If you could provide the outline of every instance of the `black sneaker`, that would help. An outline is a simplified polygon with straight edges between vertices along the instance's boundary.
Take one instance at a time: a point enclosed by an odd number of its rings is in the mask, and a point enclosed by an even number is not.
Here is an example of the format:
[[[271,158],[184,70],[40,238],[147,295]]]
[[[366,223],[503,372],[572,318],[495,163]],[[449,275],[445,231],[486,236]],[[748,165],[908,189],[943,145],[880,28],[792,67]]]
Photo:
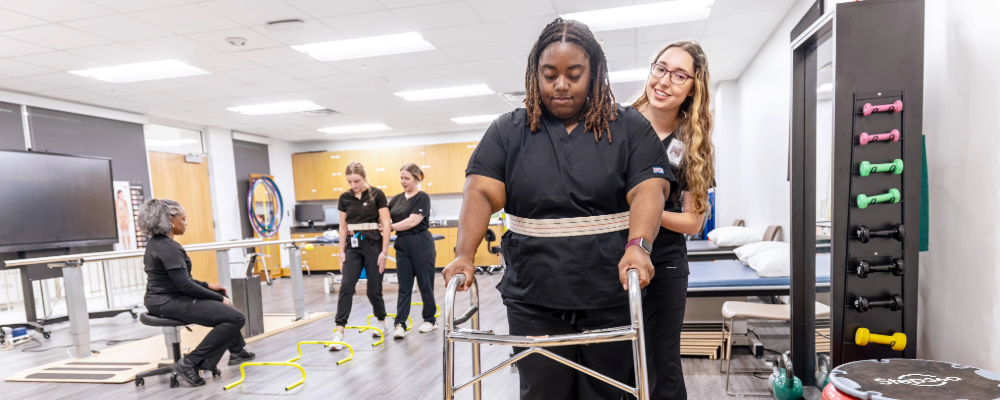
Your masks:
[[[185,358],[183,358],[171,365],[171,369],[192,386],[196,387],[205,385],[205,380],[199,375],[198,370]]]
[[[245,348],[237,354],[230,354],[230,358],[227,364],[231,366],[234,365],[238,365],[244,362],[250,361],[255,358],[255,354],[248,351]]]

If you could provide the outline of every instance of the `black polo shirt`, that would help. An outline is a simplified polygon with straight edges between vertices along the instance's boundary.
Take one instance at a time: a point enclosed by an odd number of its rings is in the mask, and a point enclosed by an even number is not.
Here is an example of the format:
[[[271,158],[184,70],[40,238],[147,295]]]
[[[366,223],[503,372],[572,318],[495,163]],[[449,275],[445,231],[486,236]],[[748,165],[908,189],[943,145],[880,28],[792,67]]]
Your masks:
[[[419,224],[413,228],[402,231],[397,231],[397,236],[417,234],[427,231],[429,227],[430,201],[429,195],[422,191],[420,191],[407,200],[405,193],[394,196],[388,205],[392,222],[397,223],[404,220],[414,214],[418,214],[424,216]]]
[[[158,305],[180,296],[185,295],[169,276],[169,270],[185,269],[189,277],[192,269],[192,262],[182,245],[165,235],[158,234],[149,239],[144,256],[144,270],[147,275],[147,288],[144,300],[145,305]],[[196,290],[188,295],[190,297],[212,299],[222,302],[223,296],[219,293],[208,289],[207,283],[189,278],[204,290]]]
[[[354,190],[348,190],[341,194],[338,203],[338,210],[346,213],[346,221],[341,221],[341,223],[353,224],[370,223],[379,223],[379,209],[383,208],[387,208],[387,201],[383,191],[377,188],[370,187],[361,194],[360,199],[354,195]],[[366,230],[361,231],[365,239],[378,240],[382,238],[380,230]]]
[[[610,143],[606,133],[597,143],[593,131],[586,131],[582,121],[569,135],[562,123],[544,112],[540,131],[532,132],[526,125],[527,111],[521,108],[503,115],[492,123],[471,158],[466,173],[484,176],[504,182],[506,190],[506,212],[515,216],[534,219],[550,219],[607,215],[629,211],[626,193],[640,183],[650,178],[674,179],[664,159],[665,152],[648,121],[634,109],[617,106],[618,120],[610,122]],[[507,269],[498,287],[504,297],[555,309],[597,309],[627,305],[628,298],[619,280],[617,266],[623,256],[629,230],[601,234],[569,237],[531,237],[508,231],[501,242]]]
[[[661,226],[658,235],[654,241],[651,259],[656,270],[654,279],[671,278],[690,275],[687,260],[687,253],[685,239],[683,234],[665,228]],[[675,165],[667,159],[667,163],[677,182],[672,188],[670,196],[665,203],[664,210],[670,212],[683,212],[683,206],[682,192],[687,190],[687,185],[684,176],[684,171],[680,164]],[[667,149],[675,135],[669,135],[661,142],[664,149]]]

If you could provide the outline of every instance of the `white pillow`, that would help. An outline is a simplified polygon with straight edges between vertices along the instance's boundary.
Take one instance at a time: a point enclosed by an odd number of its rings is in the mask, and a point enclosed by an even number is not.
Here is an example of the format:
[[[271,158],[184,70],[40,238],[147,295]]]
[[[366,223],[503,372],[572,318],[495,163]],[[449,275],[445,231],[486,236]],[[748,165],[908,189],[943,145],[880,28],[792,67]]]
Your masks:
[[[708,234],[709,240],[713,241],[717,246],[730,247],[742,246],[748,244],[762,241],[763,236],[763,232],[751,228],[736,226],[728,226],[715,229]]]
[[[742,261],[745,264],[749,265],[749,260],[759,254],[765,251],[777,248],[781,248],[785,250],[789,250],[789,244],[785,242],[767,241],[762,241],[741,246],[733,250],[738,259]]]
[[[788,249],[775,248],[762,252],[750,260],[749,267],[757,271],[758,275],[763,278],[782,277],[786,277],[790,276],[790,254]]]

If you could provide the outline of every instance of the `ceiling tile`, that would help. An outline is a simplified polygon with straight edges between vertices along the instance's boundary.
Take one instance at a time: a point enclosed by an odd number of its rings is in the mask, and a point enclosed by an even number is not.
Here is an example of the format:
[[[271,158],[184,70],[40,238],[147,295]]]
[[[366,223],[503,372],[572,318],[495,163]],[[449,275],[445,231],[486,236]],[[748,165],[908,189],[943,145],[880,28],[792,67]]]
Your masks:
[[[524,39],[508,40],[502,41],[505,47],[512,55],[516,59],[526,62],[531,51],[537,39],[533,38],[534,39]]]
[[[145,112],[146,109],[142,107],[142,104],[115,97],[111,97],[109,98],[102,98],[84,101],[85,103],[107,108],[130,111]]]
[[[388,8],[400,8],[409,7],[432,4],[449,2],[454,0],[378,0],[381,4]]]
[[[54,49],[61,50],[105,44],[110,43],[108,40],[59,25],[51,24],[5,32],[2,35],[16,39]]]
[[[646,42],[658,42],[665,46],[669,42],[685,39],[695,39],[703,34],[706,26],[706,21],[690,21],[680,23],[654,26],[635,29],[636,33],[637,42],[641,43]]]
[[[503,44],[498,42],[452,47],[441,50],[452,59],[458,62],[472,61],[507,57],[511,57],[511,54]]]
[[[736,15],[716,17],[710,17],[707,21],[702,35],[717,35],[721,34],[763,30],[773,30],[777,25],[784,18],[785,10],[777,10],[779,11],[756,12]]]
[[[384,35],[414,31],[391,12],[387,11],[378,11],[374,12],[321,19],[321,22],[333,29],[349,38],[357,38]]]
[[[104,82],[94,79],[77,75],[64,72],[55,72],[57,73],[50,74],[27,77],[23,79],[46,84],[61,88],[74,88],[104,84]]]
[[[174,79],[174,81],[192,85],[199,89],[208,89],[225,86],[239,85],[246,84],[243,82],[221,74],[208,74],[206,75],[201,75],[178,78]]]
[[[299,92],[302,91],[320,89],[318,85],[311,84],[302,80],[291,80],[287,81],[258,83],[257,86],[279,93]]]
[[[56,70],[47,68],[32,64],[6,59],[0,59],[0,76],[15,77],[19,77],[41,75],[58,72]]]
[[[220,0],[202,3],[202,6],[239,23],[244,26],[262,25],[270,21],[293,19],[308,19],[309,15],[283,1],[277,0]]]
[[[194,57],[185,57],[179,58],[179,60],[193,66],[213,72],[220,72],[256,68],[260,66],[257,64],[231,54],[218,54],[216,55]]]
[[[168,38],[150,39],[127,43],[128,46],[149,52],[167,58],[174,58],[206,55],[219,53],[220,51],[214,48],[191,39],[183,37],[166,37]]]
[[[243,82],[255,84],[266,82],[281,81],[293,79],[293,77],[269,68],[257,68],[255,69],[251,69],[227,72],[222,74],[225,76],[236,79]]]
[[[385,56],[385,58],[397,65],[404,68],[446,64],[455,62],[440,50],[423,51]]]
[[[129,41],[171,36],[171,32],[164,30],[130,17],[123,15],[114,15],[90,19],[67,22],[63,24],[77,30],[99,36],[114,41]]]
[[[150,9],[167,7],[176,5],[187,4],[187,0],[86,0],[90,3],[93,3],[106,8],[125,13]]]
[[[30,63],[49,68],[61,71],[67,71],[91,68],[106,66],[108,64],[64,52],[51,52],[19,57],[14,60]]]
[[[234,97],[239,97],[261,95],[270,93],[274,93],[272,91],[264,88],[253,85],[238,85],[234,86],[230,86],[218,88],[219,93]]]
[[[384,9],[376,0],[286,0],[286,2],[299,9],[307,13],[313,18],[323,18],[327,17],[362,13]]]
[[[335,67],[338,69],[350,74],[365,71],[388,71],[400,68],[399,66],[385,57],[371,57],[359,59],[341,60],[329,62],[327,64]]]
[[[454,2],[450,3],[435,4],[408,8],[394,9],[392,12],[411,27],[419,31],[430,29],[444,28],[478,24],[482,21],[476,12],[465,2]]]
[[[19,0],[0,0],[0,7],[23,14],[34,17],[53,22],[60,22],[72,20],[96,17],[106,15],[114,14],[114,11],[87,2],[82,0],[33,0],[29,1]]]
[[[506,0],[502,1],[490,0],[467,0],[484,21],[491,22],[521,19],[526,17],[555,16],[556,12],[551,3],[547,1],[529,0]]]
[[[714,50],[736,48],[744,48],[748,47],[756,49],[760,48],[771,34],[771,30],[762,30],[758,31],[703,36],[697,39],[705,51]]]
[[[337,75],[315,78],[304,79],[305,81],[324,88],[336,90],[340,88],[359,85],[377,83],[381,81],[380,79],[368,77],[360,79],[354,76],[346,74]]]
[[[797,1],[793,0],[756,0],[752,1],[740,0],[715,0],[712,6],[711,16],[726,16],[764,11],[786,11]]]
[[[165,96],[161,93],[145,93],[137,95],[121,97],[121,99],[143,104],[163,104],[175,101],[172,97]]]
[[[266,94],[251,96],[246,96],[241,98],[247,101],[251,104],[264,104],[278,102],[282,102],[291,101],[295,100],[295,99],[285,94],[275,93],[269,93],[271,94]],[[262,120],[261,116],[250,116],[257,120]]]
[[[408,68],[406,70],[411,74],[419,77],[422,79],[429,79],[450,76],[454,76],[465,75],[469,73],[463,66],[457,63],[423,67]]]
[[[77,89],[86,92],[100,94],[106,97],[116,97],[131,96],[139,94],[146,93],[146,91],[138,88],[123,84],[103,83],[105,84],[84,87]]]
[[[315,62],[316,60],[304,54],[289,47],[276,47],[276,48],[253,50],[234,53],[237,56],[251,61],[263,66],[289,65],[291,64]]]
[[[118,43],[70,50],[69,49],[68,53],[91,59],[112,65],[125,64],[159,60],[163,58],[154,54],[121,44]]]
[[[44,91],[37,94],[44,97],[54,98],[72,101],[83,101],[106,97],[105,95],[74,89],[58,89],[54,90]]]
[[[0,37],[0,58],[8,58],[26,55],[48,52],[52,51],[52,49],[4,37]]]
[[[0,31],[14,30],[31,26],[41,25],[46,23],[46,21],[28,16],[4,9],[0,9]]]
[[[186,5],[133,13],[129,15],[164,29],[180,34],[188,34],[229,29],[239,27],[237,23],[197,5]]]
[[[321,104],[323,100],[343,98],[343,95],[330,89],[310,89],[312,90],[289,92],[285,94],[291,97],[300,99],[313,101]]]
[[[498,40],[507,41],[505,40],[526,39],[536,40],[546,26],[558,16],[554,15],[547,16],[528,18],[499,22],[490,23],[486,25],[489,32]]]
[[[625,45],[623,46],[603,46],[603,48],[606,58],[610,60],[625,59],[633,59],[637,57],[635,45]]]
[[[311,43],[323,42],[346,39],[347,37],[316,20],[305,21],[303,29],[287,32],[278,31],[272,30],[265,26],[255,27],[253,28],[256,32],[278,41],[286,45],[295,45]]]
[[[624,29],[622,30],[617,30],[598,32],[594,34],[602,46],[612,46],[635,45],[637,33],[635,29]]]
[[[468,26],[420,31],[424,38],[439,48],[443,48],[450,47],[473,44],[492,42],[496,40],[492,32],[483,24],[478,24]]]
[[[551,0],[559,14],[578,12],[621,7],[634,5],[632,0]]]
[[[195,86],[177,81],[173,79],[162,79],[158,80],[155,80],[129,83],[125,85],[146,91],[153,92],[168,92],[186,89],[194,89]]]
[[[24,79],[14,78],[10,79],[0,80],[0,89],[29,93],[34,93],[42,91],[57,89],[57,87],[38,82],[30,81]]]
[[[239,28],[220,31],[216,31],[191,35],[188,37],[223,51],[232,52],[236,52],[268,48],[284,46],[283,44],[249,28]],[[246,39],[246,43],[242,46],[237,47],[228,43],[227,38],[236,37]]]
[[[312,62],[310,63],[298,64],[272,67],[272,69],[299,79],[319,77],[324,76],[344,74],[344,72],[325,63],[319,62]]]

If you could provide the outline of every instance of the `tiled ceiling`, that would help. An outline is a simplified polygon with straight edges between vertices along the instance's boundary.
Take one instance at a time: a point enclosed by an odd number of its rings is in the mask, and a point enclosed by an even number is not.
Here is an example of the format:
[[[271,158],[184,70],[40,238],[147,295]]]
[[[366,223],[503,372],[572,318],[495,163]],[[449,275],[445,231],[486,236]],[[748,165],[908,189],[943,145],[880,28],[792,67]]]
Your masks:
[[[451,117],[504,113],[514,106],[496,95],[408,103],[393,92],[487,83],[496,92],[522,91],[527,52],[542,28],[559,14],[654,2],[661,0],[71,0],[0,0],[0,90],[16,91],[191,123],[215,126],[292,141],[349,139],[365,135],[330,136],[315,129],[332,126],[383,123],[395,129],[388,135],[476,130],[482,126],[454,124]],[[715,0],[708,20],[595,33],[604,46],[612,71],[646,67],[650,54],[670,40],[699,39],[708,54],[713,81],[736,79],[796,0]],[[408,32],[417,31],[435,46],[437,50],[362,59],[321,62],[292,49],[290,45]],[[112,84],[66,73],[70,70],[165,59],[174,58],[213,73],[208,75],[124,84]],[[341,113],[337,115],[290,114],[252,117],[227,111],[227,107],[293,100],[310,100]],[[267,29],[267,21],[304,19],[304,29],[284,33]],[[640,83],[613,84],[616,97],[622,102],[640,89]],[[226,43],[228,37],[245,37],[247,44],[238,48]]]

